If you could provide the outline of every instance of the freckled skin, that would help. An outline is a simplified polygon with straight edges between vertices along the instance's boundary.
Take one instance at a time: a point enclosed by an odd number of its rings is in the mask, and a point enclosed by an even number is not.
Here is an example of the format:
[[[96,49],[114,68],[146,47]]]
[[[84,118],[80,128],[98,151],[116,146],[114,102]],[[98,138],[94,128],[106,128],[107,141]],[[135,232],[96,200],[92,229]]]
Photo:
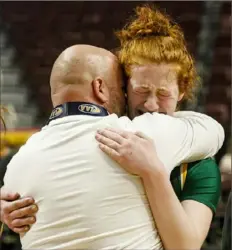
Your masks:
[[[167,64],[149,64],[140,66],[136,65],[131,67],[130,73],[130,77],[128,81],[127,89],[128,101],[128,108],[129,116],[131,119],[146,112],[162,112],[171,115],[175,112],[178,102],[182,99],[183,95],[179,92],[177,76],[175,65]]]

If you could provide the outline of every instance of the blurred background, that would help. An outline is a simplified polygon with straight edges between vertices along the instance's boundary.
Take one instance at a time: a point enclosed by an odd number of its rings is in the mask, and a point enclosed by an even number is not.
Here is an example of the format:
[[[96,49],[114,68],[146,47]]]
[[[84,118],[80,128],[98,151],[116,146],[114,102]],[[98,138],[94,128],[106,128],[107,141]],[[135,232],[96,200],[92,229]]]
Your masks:
[[[3,126],[1,126],[0,176],[1,185],[6,166],[11,158],[22,144],[24,144],[28,137],[46,123],[52,108],[50,98],[49,77],[53,63],[60,53],[69,46],[82,43],[89,44],[112,50],[120,45],[114,35],[114,31],[121,28],[132,13],[134,8],[143,2],[136,1],[124,2],[69,2],[0,2],[0,62],[1,104],[7,108],[6,112],[1,111],[6,122],[7,132],[3,133]],[[223,125],[226,133],[225,143],[216,158],[221,170],[222,178],[222,194],[217,213],[212,223],[210,232],[204,245],[203,249],[219,249],[221,237],[221,230],[224,218],[224,211],[228,195],[231,189],[231,2],[216,1],[186,2],[155,2],[154,3],[173,17],[176,22],[180,24],[184,31],[189,48],[196,60],[198,71],[202,79],[202,87],[198,93],[198,102],[193,104],[184,103],[184,108],[199,111],[210,115]],[[0,244],[5,249],[21,249],[16,236],[6,228]]]

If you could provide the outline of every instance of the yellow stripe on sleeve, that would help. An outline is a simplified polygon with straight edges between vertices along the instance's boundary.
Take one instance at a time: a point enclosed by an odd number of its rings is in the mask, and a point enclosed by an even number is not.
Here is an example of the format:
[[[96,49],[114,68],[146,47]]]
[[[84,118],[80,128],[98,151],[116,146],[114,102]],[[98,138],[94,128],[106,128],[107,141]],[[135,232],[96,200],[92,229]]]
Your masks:
[[[183,190],[186,179],[187,173],[187,168],[188,164],[187,163],[183,163],[185,164],[182,164],[180,168],[181,176],[181,190]]]

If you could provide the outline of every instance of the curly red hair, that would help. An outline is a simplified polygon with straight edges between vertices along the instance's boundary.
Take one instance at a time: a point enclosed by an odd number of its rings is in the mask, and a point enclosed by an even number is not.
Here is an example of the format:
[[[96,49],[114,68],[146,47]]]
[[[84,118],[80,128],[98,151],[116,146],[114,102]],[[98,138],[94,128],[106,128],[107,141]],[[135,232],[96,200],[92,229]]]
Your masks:
[[[195,65],[193,58],[187,49],[186,43],[183,32],[179,25],[175,23],[169,16],[163,13],[154,6],[146,5],[135,8],[135,16],[125,26],[122,30],[116,32],[116,35],[120,42],[121,46],[117,53],[119,60],[124,67],[127,76],[130,76],[130,65],[141,65],[153,63],[158,63],[156,64],[165,63],[172,64],[177,66],[176,68],[178,76],[178,83],[180,92],[185,94],[184,99],[188,100],[193,99],[195,89],[198,83],[198,78]]]

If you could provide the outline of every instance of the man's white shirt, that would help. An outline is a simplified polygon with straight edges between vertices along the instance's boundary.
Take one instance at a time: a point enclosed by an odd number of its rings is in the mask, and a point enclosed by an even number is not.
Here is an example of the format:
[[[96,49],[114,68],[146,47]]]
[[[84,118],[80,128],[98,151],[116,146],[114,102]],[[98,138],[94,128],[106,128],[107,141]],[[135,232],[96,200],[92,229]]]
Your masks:
[[[129,131],[141,131],[154,140],[158,155],[169,173],[176,166],[183,162],[201,159],[213,156],[220,148],[224,140],[224,132],[220,124],[208,116],[193,112],[178,112],[175,116],[183,118],[175,118],[160,114],[145,114],[136,118],[132,121],[125,117],[118,118],[115,114],[104,117],[96,117],[83,115],[69,116],[52,121],[39,132],[33,135],[12,159],[8,166],[4,181],[6,190],[19,192],[23,196],[33,196],[38,206],[37,221],[25,235],[21,235],[22,249],[158,249],[162,247],[140,178],[129,174],[99,149],[95,136],[97,129],[108,127],[118,128]]]

